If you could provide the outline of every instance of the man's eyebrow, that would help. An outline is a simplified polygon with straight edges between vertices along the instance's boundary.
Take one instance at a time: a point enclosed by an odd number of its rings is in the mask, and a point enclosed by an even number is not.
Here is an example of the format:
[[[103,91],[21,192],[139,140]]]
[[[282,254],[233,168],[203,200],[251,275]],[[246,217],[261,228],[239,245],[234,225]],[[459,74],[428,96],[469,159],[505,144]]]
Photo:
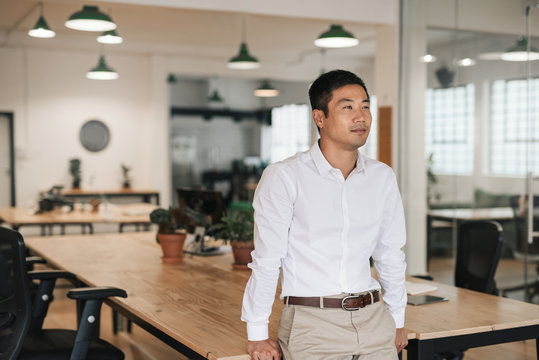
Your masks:
[[[352,99],[347,98],[343,98],[339,100],[338,100],[337,104],[338,102],[339,104],[345,102],[354,102],[354,100]],[[364,99],[366,100],[362,100],[362,103],[370,103],[370,99]]]

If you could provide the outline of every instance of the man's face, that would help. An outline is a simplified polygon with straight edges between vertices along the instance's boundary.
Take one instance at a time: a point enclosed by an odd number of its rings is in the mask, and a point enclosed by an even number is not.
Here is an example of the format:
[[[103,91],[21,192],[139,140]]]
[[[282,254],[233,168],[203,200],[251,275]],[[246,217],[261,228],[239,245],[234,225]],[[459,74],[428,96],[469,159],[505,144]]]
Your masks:
[[[328,114],[326,117],[322,110],[313,110],[313,117],[316,124],[320,129],[320,135],[324,142],[334,145],[344,150],[355,150],[365,144],[369,133],[372,120],[370,109],[370,102],[365,91],[362,86],[354,84],[344,86],[340,88],[333,90],[331,100],[328,104]]]

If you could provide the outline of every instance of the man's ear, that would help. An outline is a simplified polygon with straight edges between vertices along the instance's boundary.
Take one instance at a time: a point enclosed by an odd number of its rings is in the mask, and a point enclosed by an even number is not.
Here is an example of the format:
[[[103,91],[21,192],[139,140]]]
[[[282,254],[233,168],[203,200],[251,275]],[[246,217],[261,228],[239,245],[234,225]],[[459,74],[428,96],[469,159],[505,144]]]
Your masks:
[[[320,128],[323,128],[324,124],[325,116],[323,111],[318,109],[314,109],[312,112],[313,121],[314,121],[316,125]]]

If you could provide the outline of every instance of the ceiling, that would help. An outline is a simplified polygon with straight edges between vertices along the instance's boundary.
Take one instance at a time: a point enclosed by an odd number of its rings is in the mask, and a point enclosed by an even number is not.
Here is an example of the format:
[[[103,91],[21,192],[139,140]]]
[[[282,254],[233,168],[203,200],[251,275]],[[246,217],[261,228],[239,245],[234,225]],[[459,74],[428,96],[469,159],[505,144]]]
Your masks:
[[[83,1],[49,0],[44,1],[44,15],[49,25],[57,34],[54,39],[36,39],[28,36],[27,31],[33,27],[39,16],[39,2],[30,0],[0,0],[0,46],[15,47],[50,48],[58,50],[98,53],[102,46],[105,54],[121,54],[160,55],[172,58],[191,58],[222,63],[222,70],[217,66],[216,75],[262,76],[265,71],[272,72],[271,77],[277,78],[280,71],[287,74],[291,70],[301,78],[310,79],[319,73],[321,68],[338,68],[358,69],[372,63],[375,49],[375,23],[339,22],[360,40],[360,46],[346,49],[328,49],[324,55],[312,42],[318,35],[329,28],[332,20],[257,14],[242,14],[231,11],[217,11],[131,4],[125,2],[93,2],[100,10],[109,14],[118,25],[118,33],[125,38],[122,45],[100,45],[95,41],[96,34],[68,29],[64,25],[65,20],[73,13],[82,9]],[[241,41],[243,20],[246,27],[246,38],[250,53],[259,59],[262,65],[260,70],[241,72],[226,69],[226,62],[237,53]]]

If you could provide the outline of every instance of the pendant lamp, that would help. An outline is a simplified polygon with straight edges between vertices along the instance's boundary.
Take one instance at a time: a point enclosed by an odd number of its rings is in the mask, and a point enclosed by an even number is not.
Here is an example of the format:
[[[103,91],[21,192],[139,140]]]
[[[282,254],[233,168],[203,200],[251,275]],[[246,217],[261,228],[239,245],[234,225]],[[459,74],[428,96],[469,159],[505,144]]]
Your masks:
[[[351,33],[345,30],[342,25],[331,24],[330,29],[320,35],[314,42],[315,46],[326,48],[341,48],[352,47],[358,45],[359,40],[354,37]]]
[[[99,10],[97,6],[89,6],[85,5],[82,10],[71,15],[67,21],[65,22],[65,26],[71,29],[85,31],[107,31],[116,29],[116,25],[109,16]]]
[[[55,31],[51,30],[44,17],[43,12],[43,5],[44,4],[40,3],[40,16],[34,27],[28,31],[28,35],[33,37],[40,38],[51,38],[55,37]]]
[[[279,95],[279,91],[270,84],[269,80],[263,80],[261,84],[258,88],[254,90],[254,95],[258,97],[275,97]]]
[[[528,54],[527,43],[527,37],[520,37],[513,46],[508,49],[503,53],[501,55],[501,59],[507,61],[527,61],[539,60],[539,52],[535,47],[530,47],[530,51]]]
[[[86,78],[94,80],[114,80],[119,78],[119,74],[112,69],[108,67],[105,61],[104,55],[100,55],[99,61],[97,66],[93,68],[88,72],[86,74]]]
[[[246,70],[259,68],[260,66],[258,59],[249,54],[247,44],[245,40],[245,18],[243,18],[242,25],[242,42],[240,46],[239,53],[235,56],[230,59],[227,65],[230,69]]]
[[[219,90],[214,90],[211,95],[211,96],[208,97],[207,100],[209,103],[223,103],[223,99],[220,95],[218,91]]]
[[[97,42],[104,44],[119,44],[123,43],[123,38],[119,35],[117,34],[116,30],[110,30],[104,32],[100,35],[97,38]]]

